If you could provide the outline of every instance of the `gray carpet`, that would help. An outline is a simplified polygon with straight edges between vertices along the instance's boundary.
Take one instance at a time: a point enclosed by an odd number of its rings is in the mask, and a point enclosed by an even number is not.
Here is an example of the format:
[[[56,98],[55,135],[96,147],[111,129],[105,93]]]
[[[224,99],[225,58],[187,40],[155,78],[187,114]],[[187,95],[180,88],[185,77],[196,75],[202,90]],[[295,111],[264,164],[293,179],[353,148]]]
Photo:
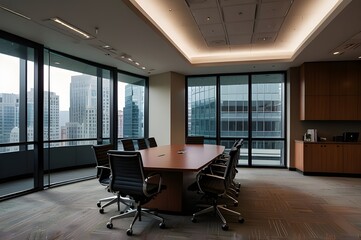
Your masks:
[[[361,239],[361,178],[326,177],[304,176],[297,172],[278,169],[245,169],[241,168],[237,176],[237,180],[242,183],[239,199],[239,207],[231,207],[243,214],[246,223],[238,223],[237,218],[225,215],[229,225],[229,231],[223,231],[220,226],[220,221],[211,214],[199,217],[197,223],[192,223],[190,214],[185,216],[166,214],[159,214],[165,217],[166,229],[159,229],[157,221],[144,217],[142,222],[137,222],[133,230],[134,234],[131,238],[125,234],[130,222],[130,218],[115,220],[113,229],[107,229],[106,224],[110,216],[117,214],[115,205],[106,209],[104,214],[100,214],[96,205],[97,200],[107,195],[103,187],[98,184],[97,180],[91,180],[55,188],[9,200],[0,202],[0,239],[158,239],[291,239]]]

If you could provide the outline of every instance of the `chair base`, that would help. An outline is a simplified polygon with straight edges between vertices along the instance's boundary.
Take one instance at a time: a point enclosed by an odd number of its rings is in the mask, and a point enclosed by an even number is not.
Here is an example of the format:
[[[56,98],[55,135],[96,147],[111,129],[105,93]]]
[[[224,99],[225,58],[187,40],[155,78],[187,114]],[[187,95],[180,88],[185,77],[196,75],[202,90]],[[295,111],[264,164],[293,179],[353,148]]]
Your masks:
[[[197,222],[197,221],[196,217],[203,214],[211,212],[216,213],[221,220],[222,222],[222,229],[224,230],[228,230],[228,228],[229,228],[226,220],[222,214],[220,210],[222,210],[228,213],[238,216],[238,222],[242,223],[244,222],[244,218],[242,217],[240,213],[237,212],[227,208],[225,205],[217,204],[215,200],[213,205],[199,205],[207,208],[201,210],[197,212],[192,215],[192,222]]]
[[[139,204],[135,209],[131,209],[124,213],[119,215],[114,216],[109,219],[109,221],[106,226],[110,229],[113,228],[113,224],[112,221],[119,218],[123,218],[128,217],[132,215],[134,215],[134,217],[131,224],[130,225],[129,229],[127,229],[127,235],[129,236],[133,234],[133,226],[136,221],[137,220],[141,221],[142,219],[142,215],[161,221],[159,225],[160,228],[165,228],[164,218],[161,217],[154,214],[150,213],[151,210],[147,209],[143,209]]]
[[[100,199],[97,203],[97,205],[100,209],[99,210],[100,213],[104,213],[104,208],[110,205],[117,203],[118,211],[120,211],[120,203],[122,203],[125,205],[125,209],[121,212],[124,212],[134,205],[134,201],[128,198],[126,198],[119,196],[113,196],[111,197],[104,198]],[[102,207],[101,203],[103,202],[107,202]]]

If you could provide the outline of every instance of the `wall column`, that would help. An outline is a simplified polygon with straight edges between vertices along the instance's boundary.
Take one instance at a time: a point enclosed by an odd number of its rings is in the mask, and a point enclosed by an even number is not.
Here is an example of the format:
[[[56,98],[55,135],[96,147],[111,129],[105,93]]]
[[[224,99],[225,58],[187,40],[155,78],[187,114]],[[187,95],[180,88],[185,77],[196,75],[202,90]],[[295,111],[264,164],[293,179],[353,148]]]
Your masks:
[[[168,72],[161,74],[150,76],[149,81],[149,136],[154,136],[158,144],[158,145],[177,144],[183,144],[185,141],[185,101],[185,76],[174,72]]]

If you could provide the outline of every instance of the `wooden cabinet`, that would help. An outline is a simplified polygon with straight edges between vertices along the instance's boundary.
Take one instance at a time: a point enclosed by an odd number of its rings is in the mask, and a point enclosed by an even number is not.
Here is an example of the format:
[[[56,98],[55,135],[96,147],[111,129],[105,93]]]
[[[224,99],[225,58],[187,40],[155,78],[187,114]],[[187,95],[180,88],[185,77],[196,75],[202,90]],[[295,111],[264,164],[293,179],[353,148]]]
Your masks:
[[[300,91],[301,91],[300,110],[300,120],[361,120],[361,62],[351,62],[327,62],[305,63],[301,66]]]
[[[299,170],[305,173],[344,173],[361,174],[361,143],[334,143],[330,142],[324,143],[311,143],[300,141],[296,141],[295,146],[295,167]]]
[[[343,146],[344,150],[344,154],[343,169],[344,173],[352,173],[354,174],[361,173],[361,146],[358,144],[348,144]]]

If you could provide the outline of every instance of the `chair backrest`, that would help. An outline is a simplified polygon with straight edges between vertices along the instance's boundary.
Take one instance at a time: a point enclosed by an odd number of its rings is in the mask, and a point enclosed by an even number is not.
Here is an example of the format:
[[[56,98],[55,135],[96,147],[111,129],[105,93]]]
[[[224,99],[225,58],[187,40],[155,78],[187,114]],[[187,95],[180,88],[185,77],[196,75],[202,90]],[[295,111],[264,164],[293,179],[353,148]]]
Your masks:
[[[204,136],[188,136],[186,140],[186,144],[204,144]]]
[[[144,176],[144,172],[143,167],[142,158],[140,153],[135,151],[110,151],[108,153],[111,171],[112,174],[110,186],[111,191],[118,192],[123,196],[130,195],[134,200],[139,201],[146,198],[143,190]]]
[[[135,151],[135,149],[134,144],[132,139],[123,139],[121,140],[123,147],[124,151]]]
[[[237,148],[233,147],[232,148],[229,153],[229,161],[227,165],[226,169],[224,172],[224,176],[223,176],[225,180],[225,187],[227,190],[232,183],[232,182],[235,176],[235,170],[234,172],[235,166],[235,162],[239,161],[238,160],[239,152]]]
[[[152,148],[153,147],[157,147],[157,143],[154,137],[151,137],[147,139],[149,147]]]
[[[96,160],[97,166],[105,166],[109,167],[109,161],[107,153],[108,151],[113,149],[113,145],[111,144],[105,144],[103,145],[96,145],[92,146],[92,147],[94,154]],[[109,178],[110,174],[110,170],[98,168],[97,173],[97,179],[98,177],[100,182],[101,181],[104,179]]]
[[[145,139],[137,139],[138,149],[140,150],[149,148],[148,147]]]

